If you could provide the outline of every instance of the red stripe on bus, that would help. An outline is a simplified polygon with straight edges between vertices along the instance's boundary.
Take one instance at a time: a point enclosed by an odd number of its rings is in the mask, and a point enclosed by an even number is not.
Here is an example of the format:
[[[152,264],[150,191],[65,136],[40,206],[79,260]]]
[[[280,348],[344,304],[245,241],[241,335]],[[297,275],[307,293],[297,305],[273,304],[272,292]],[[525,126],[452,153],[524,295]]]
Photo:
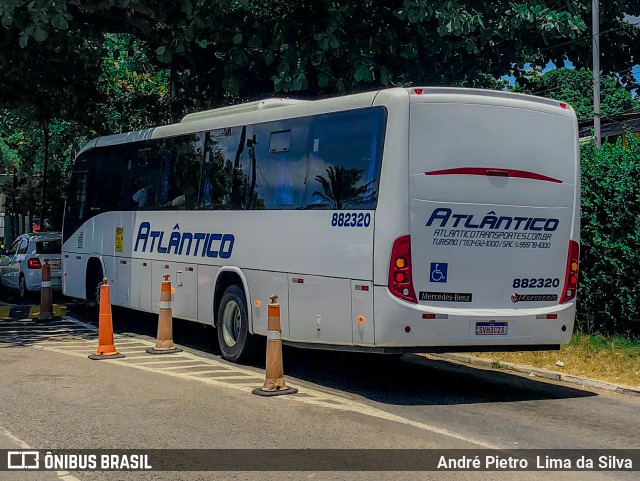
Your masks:
[[[478,175],[485,176],[508,177],[521,178],[551,182],[556,183],[562,183],[562,180],[557,179],[533,172],[511,169],[490,168],[474,167],[464,167],[462,168],[456,168],[425,172],[425,175]]]

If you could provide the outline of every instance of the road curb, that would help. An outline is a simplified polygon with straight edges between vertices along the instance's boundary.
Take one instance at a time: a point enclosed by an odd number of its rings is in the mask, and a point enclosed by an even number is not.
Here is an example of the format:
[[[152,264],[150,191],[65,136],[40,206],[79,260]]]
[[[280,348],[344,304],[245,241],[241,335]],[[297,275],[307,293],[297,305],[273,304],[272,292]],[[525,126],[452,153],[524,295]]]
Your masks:
[[[577,385],[605,390],[625,395],[640,397],[640,387],[636,387],[616,384],[550,370],[526,365],[522,365],[462,354],[448,354],[429,354],[428,356],[433,358],[452,361],[455,361],[497,370],[509,370],[520,373],[551,380],[557,381],[561,381]]]

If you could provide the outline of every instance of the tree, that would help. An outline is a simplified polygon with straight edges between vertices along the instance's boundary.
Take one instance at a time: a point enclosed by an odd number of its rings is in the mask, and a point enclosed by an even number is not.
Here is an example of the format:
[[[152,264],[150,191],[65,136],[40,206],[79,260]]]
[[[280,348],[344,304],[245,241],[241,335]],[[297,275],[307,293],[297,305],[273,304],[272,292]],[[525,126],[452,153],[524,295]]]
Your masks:
[[[13,149],[0,137],[0,168],[5,174],[14,170],[18,167],[20,163],[20,159],[17,151]]]
[[[593,117],[593,84],[592,71],[587,69],[574,69],[562,68],[549,71],[541,75],[535,72],[517,86],[514,90],[552,98],[570,104],[576,112],[578,119],[587,119]],[[619,78],[612,76],[603,76],[600,81],[601,87],[601,112],[604,117],[616,115],[633,109],[639,105],[631,93],[621,85]]]
[[[361,184],[361,180],[364,173],[364,169],[350,168],[348,169],[341,166],[331,166],[326,169],[327,177],[318,174],[314,179],[322,186],[322,191],[314,191],[313,196],[318,196],[327,203],[328,206],[333,209],[340,209],[357,206],[365,201],[365,196],[372,183]]]
[[[159,65],[149,60],[149,50],[146,44],[128,34],[105,34],[103,45],[104,56],[101,60],[101,71],[97,80],[97,88],[101,97],[91,116],[91,128],[99,135],[138,130],[164,122],[170,122],[170,90],[169,71],[164,64]]]
[[[621,138],[615,143],[605,143],[598,150],[591,142],[581,145],[582,202],[581,213],[580,285],[578,292],[578,325],[583,331],[640,336],[640,285],[637,281],[637,274],[640,268],[640,138],[629,135],[624,143]]]
[[[0,5],[0,17],[5,27],[17,30],[16,42],[26,47],[36,41],[47,41],[54,33],[77,28],[82,36],[97,32],[129,34],[144,42],[159,60],[169,65],[177,111],[264,95],[270,92],[301,92],[313,96],[410,83],[486,86],[491,80],[529,63],[541,66],[553,60],[558,66],[568,57],[578,68],[591,63],[590,2],[561,2],[550,0],[504,2],[499,0],[391,0],[387,2],[368,0],[286,0],[275,2],[263,0],[155,2],[148,0],[11,0]],[[622,71],[632,66],[639,49],[639,30],[624,22],[625,14],[640,15],[640,3],[629,0],[607,0],[602,7],[601,27],[606,43],[602,66],[605,74]],[[623,83],[634,82],[627,71],[622,78]]]

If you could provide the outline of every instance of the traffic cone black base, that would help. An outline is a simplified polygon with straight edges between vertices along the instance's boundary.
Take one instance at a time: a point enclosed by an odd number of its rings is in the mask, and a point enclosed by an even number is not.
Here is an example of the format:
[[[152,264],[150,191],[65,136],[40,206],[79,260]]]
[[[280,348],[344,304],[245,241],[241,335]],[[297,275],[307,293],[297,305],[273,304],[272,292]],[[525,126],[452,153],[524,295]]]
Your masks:
[[[184,351],[180,348],[174,347],[170,349],[164,349],[158,350],[160,349],[152,348],[151,347],[146,349],[146,352],[150,354],[170,354],[182,352]]]
[[[272,391],[264,390],[261,388],[256,388],[252,390],[252,393],[256,395],[267,397],[277,396],[290,394],[294,394],[298,392],[298,389],[290,387],[280,390],[274,390]]]
[[[88,358],[92,360],[96,360],[115,359],[124,358],[125,356],[126,355],[119,353],[115,353],[117,354],[106,355],[102,355],[94,354],[88,355]]]

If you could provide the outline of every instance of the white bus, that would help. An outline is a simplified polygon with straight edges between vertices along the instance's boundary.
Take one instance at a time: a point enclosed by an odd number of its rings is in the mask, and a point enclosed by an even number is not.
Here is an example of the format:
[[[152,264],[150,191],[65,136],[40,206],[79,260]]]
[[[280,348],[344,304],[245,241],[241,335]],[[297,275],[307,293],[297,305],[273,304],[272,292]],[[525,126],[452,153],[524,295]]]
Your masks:
[[[570,107],[557,101],[502,92],[447,88],[396,88],[316,101],[273,99],[187,115],[179,124],[91,140],[78,155],[73,167],[63,229],[63,294],[92,301],[102,275],[110,279],[113,305],[157,313],[162,276],[169,273],[174,289],[173,316],[216,326],[223,357],[236,362],[267,329],[267,306],[271,295],[278,295],[284,341],[299,346],[398,353],[405,352],[554,349],[570,340],[575,316],[579,239],[579,160],[576,116]]]

